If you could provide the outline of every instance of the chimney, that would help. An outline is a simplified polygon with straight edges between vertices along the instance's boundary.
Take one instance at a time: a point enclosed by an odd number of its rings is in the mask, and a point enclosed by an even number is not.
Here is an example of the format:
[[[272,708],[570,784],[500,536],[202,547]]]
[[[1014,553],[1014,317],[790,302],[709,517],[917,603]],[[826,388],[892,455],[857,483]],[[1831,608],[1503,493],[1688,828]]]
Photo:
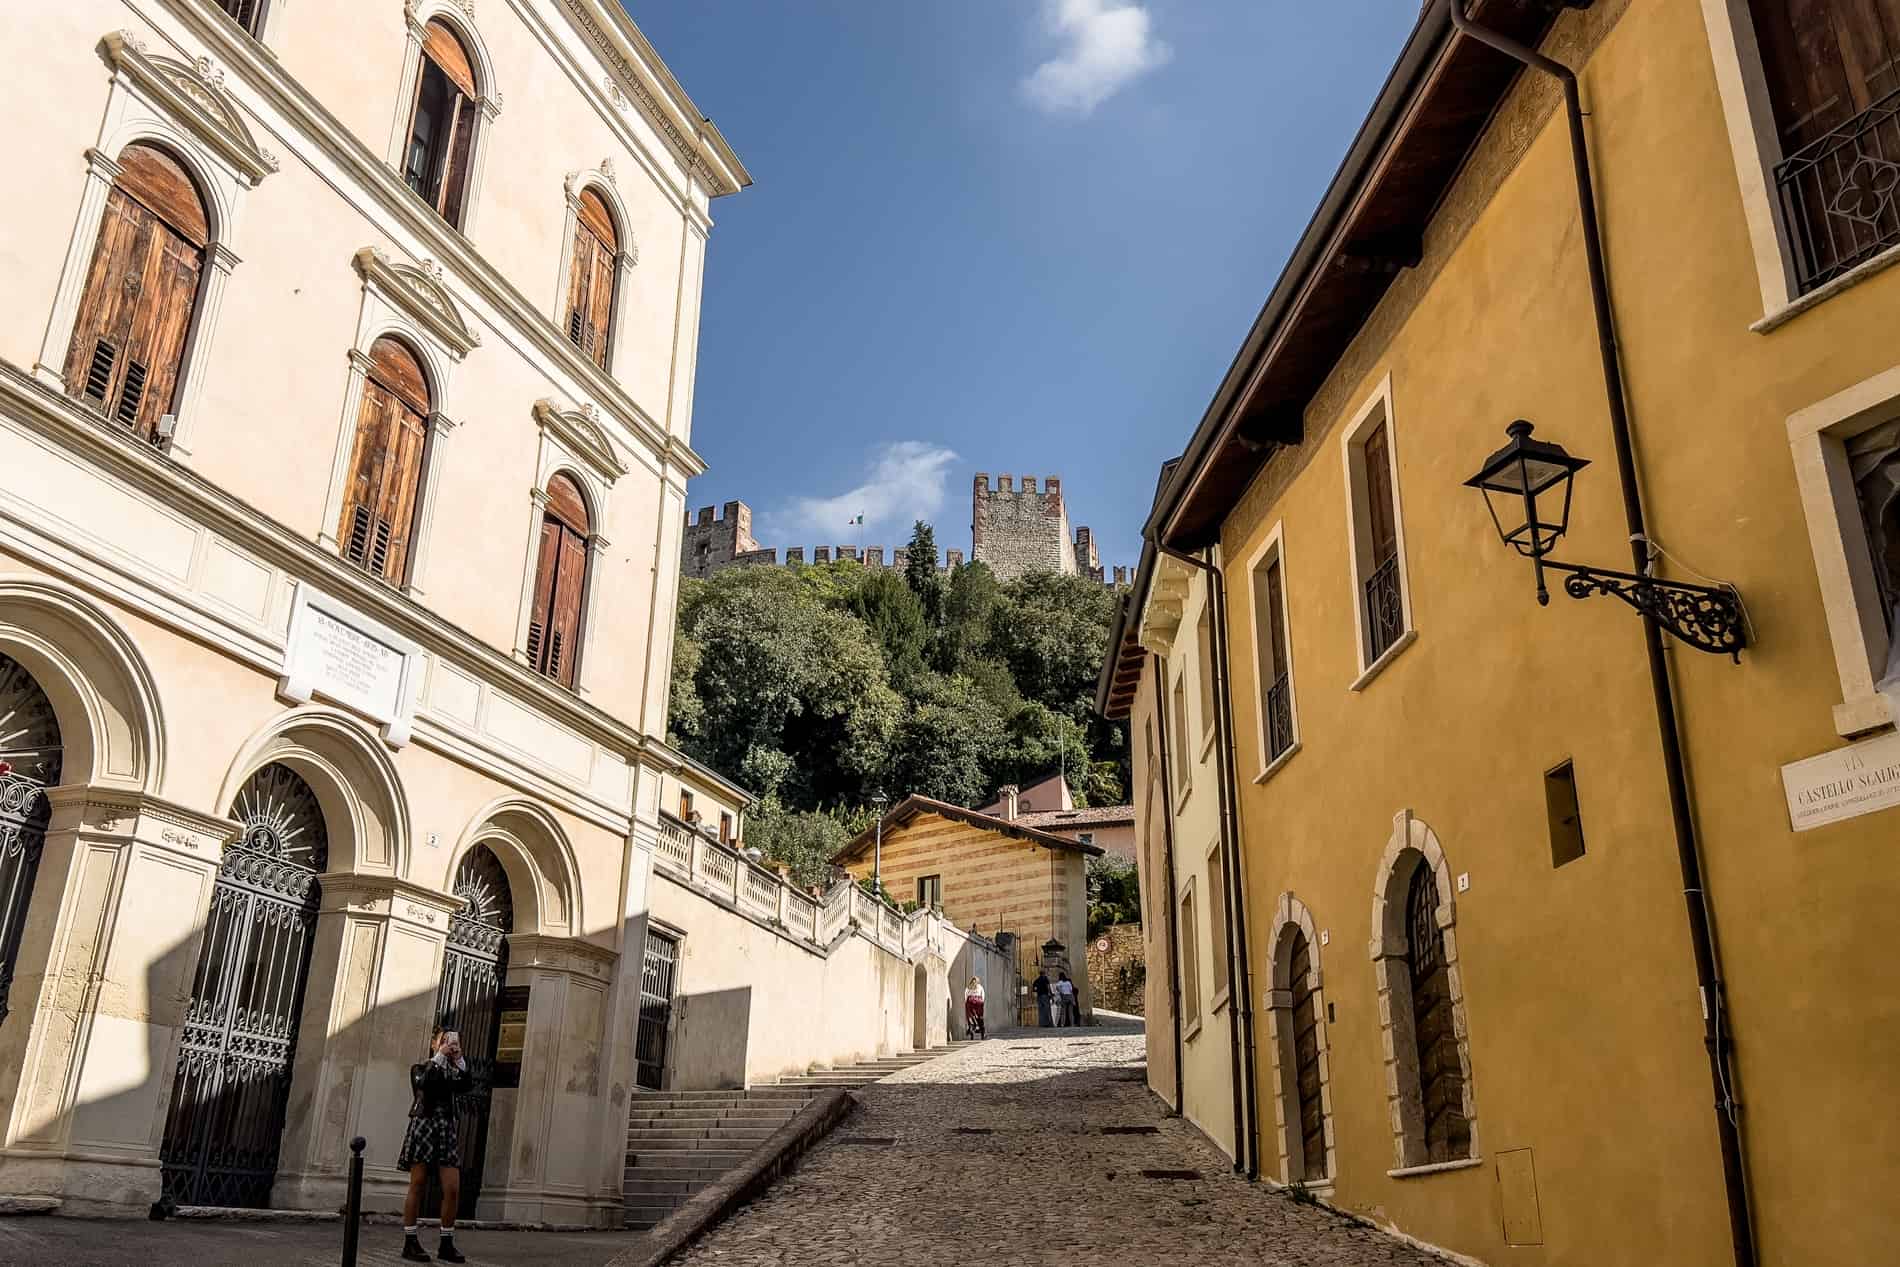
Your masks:
[[[1001,817],[1007,821],[1014,821],[1018,818],[1019,810],[1019,786],[1011,784],[1003,786],[999,791],[999,798],[1003,804]]]

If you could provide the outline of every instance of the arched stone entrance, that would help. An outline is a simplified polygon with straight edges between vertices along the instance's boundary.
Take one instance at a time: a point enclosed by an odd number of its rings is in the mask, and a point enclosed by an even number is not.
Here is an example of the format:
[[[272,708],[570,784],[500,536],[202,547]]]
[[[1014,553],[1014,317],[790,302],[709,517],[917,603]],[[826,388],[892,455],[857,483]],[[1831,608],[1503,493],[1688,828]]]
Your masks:
[[[437,1005],[437,1024],[460,1033],[473,1088],[458,1104],[462,1209],[472,1211],[480,1192],[494,1088],[502,993],[507,971],[507,935],[515,930],[512,890],[501,862],[486,844],[471,848],[457,867],[451,891],[463,904],[450,919]],[[433,1193],[430,1202],[439,1201],[439,1193]]]
[[[243,833],[224,853],[206,922],[185,1016],[160,1158],[164,1197],[180,1205],[267,1207],[275,1178],[320,897],[318,878],[328,861],[328,831],[316,793],[290,766],[275,762],[257,769],[240,789],[233,810]]]
[[[63,754],[59,724],[47,694],[20,663],[0,653],[0,1025],[9,1015],[9,994],[21,936],[50,820],[51,806],[45,792],[60,782]]]

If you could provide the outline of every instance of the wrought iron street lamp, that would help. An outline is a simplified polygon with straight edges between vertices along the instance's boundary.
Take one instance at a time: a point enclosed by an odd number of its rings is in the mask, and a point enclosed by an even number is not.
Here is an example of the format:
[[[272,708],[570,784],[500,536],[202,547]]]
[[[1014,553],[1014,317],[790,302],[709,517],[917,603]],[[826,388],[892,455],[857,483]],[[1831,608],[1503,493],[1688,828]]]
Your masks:
[[[1561,562],[1547,557],[1568,528],[1574,474],[1590,461],[1570,455],[1561,445],[1532,438],[1533,424],[1520,418],[1506,428],[1511,441],[1490,455],[1481,470],[1465,484],[1481,491],[1501,540],[1534,563],[1539,605],[1550,602],[1544,576],[1546,569],[1565,573],[1564,591],[1575,599],[1605,593],[1654,618],[1658,626],[1695,649],[1738,657],[1746,642],[1745,623],[1738,595],[1731,587],[1695,585],[1642,574]]]
[[[882,899],[881,872],[881,839],[883,818],[887,799],[883,791],[879,790],[874,794],[872,799],[877,811],[874,842],[873,896]]]

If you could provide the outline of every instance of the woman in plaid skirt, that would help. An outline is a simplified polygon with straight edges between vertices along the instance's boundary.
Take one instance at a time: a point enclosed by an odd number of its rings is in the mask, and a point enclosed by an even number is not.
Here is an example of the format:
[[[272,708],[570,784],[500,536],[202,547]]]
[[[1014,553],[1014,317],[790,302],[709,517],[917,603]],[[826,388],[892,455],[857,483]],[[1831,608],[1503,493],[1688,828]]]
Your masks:
[[[453,1245],[452,1236],[459,1191],[459,1136],[455,1101],[471,1087],[458,1033],[436,1026],[432,1034],[430,1059],[412,1066],[410,1076],[414,1098],[407,1129],[397,1165],[409,1171],[410,1183],[404,1207],[405,1261],[430,1262],[432,1257],[419,1244],[417,1223],[429,1169],[436,1168],[443,1188],[438,1255],[444,1262],[461,1263],[466,1261]]]

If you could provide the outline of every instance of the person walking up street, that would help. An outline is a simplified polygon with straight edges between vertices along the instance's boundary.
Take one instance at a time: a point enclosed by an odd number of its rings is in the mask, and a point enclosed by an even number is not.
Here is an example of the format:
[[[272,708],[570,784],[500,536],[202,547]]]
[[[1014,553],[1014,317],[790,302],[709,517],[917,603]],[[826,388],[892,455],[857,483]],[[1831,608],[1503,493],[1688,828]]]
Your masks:
[[[1067,1027],[1079,1024],[1079,1018],[1075,987],[1068,973],[1064,971],[1059,973],[1059,978],[1054,988],[1058,997],[1059,1025]]]
[[[1036,1001],[1039,1028],[1049,1028],[1053,1025],[1051,1010],[1052,987],[1045,969],[1040,971],[1033,987]]]
[[[410,1075],[414,1100],[397,1166],[409,1171],[409,1185],[403,1211],[404,1261],[432,1262],[418,1240],[418,1224],[429,1168],[435,1168],[441,1181],[440,1237],[436,1256],[448,1263],[463,1263],[467,1259],[453,1245],[454,1222],[459,1195],[459,1132],[456,1111],[457,1098],[468,1091],[471,1083],[458,1032],[436,1026],[432,1034],[430,1059],[412,1066]]]
[[[987,1037],[984,1017],[985,991],[981,980],[975,976],[971,976],[964,996],[966,1027],[966,1039],[975,1039],[981,1037]]]

